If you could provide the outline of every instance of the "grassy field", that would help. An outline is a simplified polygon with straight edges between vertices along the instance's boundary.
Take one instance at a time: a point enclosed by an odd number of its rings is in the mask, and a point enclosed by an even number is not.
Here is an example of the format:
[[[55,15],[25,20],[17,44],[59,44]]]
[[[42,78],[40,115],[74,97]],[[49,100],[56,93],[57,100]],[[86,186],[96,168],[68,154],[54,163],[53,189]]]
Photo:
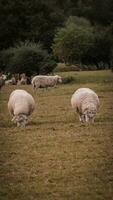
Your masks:
[[[33,91],[31,85],[18,87],[16,86],[5,86],[0,92],[0,200],[113,200],[113,74],[109,71],[99,71],[95,72],[72,72],[58,73],[64,77],[73,77],[73,81],[67,84],[58,85],[56,88],[40,89],[35,94]],[[100,110],[96,117],[94,124],[86,125],[85,126],[81,125],[78,119],[78,116],[74,114],[71,108],[70,101],[73,92],[80,87],[88,87],[96,91],[99,96],[101,105]],[[29,124],[25,129],[17,128],[15,124],[12,123],[7,109],[7,105],[9,94],[17,87],[28,90],[34,97],[36,102],[36,107],[35,111],[29,119]]]

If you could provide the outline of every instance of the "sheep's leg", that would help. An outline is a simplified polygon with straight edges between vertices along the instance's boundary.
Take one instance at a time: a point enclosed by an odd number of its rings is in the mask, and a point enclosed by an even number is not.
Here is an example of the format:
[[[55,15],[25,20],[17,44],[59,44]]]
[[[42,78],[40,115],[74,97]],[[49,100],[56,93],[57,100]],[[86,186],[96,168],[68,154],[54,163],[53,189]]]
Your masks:
[[[81,123],[82,121],[82,119],[80,114],[79,113],[79,119]]]
[[[46,85],[45,87],[41,87],[41,91],[45,92],[46,90],[47,92],[48,88]]]
[[[94,123],[94,118],[92,118],[91,121],[91,123]]]
[[[58,85],[56,84],[55,83],[54,88],[58,88]]]
[[[34,92],[36,95],[39,87],[36,85],[34,85],[33,90],[34,88]]]

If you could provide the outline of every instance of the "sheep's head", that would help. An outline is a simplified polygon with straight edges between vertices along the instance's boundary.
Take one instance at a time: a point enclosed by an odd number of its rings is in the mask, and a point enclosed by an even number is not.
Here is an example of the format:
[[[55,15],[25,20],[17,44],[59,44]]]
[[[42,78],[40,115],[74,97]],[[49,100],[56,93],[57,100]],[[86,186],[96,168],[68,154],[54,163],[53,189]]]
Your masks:
[[[25,128],[24,127],[26,126],[28,119],[26,115],[24,114],[18,114],[20,115],[15,115],[12,120],[13,121],[16,123],[17,123],[17,127]]]
[[[4,81],[7,79],[7,76],[4,74],[3,73],[2,78]]]
[[[62,83],[62,77],[58,75],[54,76],[57,78],[57,82],[60,83]]]
[[[95,117],[96,113],[97,112],[95,108],[91,108],[93,109],[86,109],[81,117],[81,122],[84,122],[82,123],[87,122],[93,121],[94,117]]]

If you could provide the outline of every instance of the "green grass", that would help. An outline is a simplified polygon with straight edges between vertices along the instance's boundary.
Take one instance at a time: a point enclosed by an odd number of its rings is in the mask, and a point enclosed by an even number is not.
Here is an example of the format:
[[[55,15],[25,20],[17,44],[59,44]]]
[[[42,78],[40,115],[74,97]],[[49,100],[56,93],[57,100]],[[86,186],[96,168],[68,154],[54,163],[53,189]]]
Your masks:
[[[109,71],[97,71],[95,72],[66,72],[58,73],[65,78],[70,76],[75,80],[67,84],[58,85],[56,88],[40,89],[35,93],[34,93],[31,86],[5,86],[0,92],[0,200],[113,200],[113,74]],[[96,117],[94,124],[86,125],[81,125],[78,119],[78,116],[74,114],[71,108],[70,101],[73,92],[80,87],[89,87],[96,91],[100,98],[100,110]],[[9,95],[17,87],[25,89],[34,96],[36,103],[36,108],[29,120],[29,124],[25,129],[17,128],[11,121],[7,108],[7,104]]]

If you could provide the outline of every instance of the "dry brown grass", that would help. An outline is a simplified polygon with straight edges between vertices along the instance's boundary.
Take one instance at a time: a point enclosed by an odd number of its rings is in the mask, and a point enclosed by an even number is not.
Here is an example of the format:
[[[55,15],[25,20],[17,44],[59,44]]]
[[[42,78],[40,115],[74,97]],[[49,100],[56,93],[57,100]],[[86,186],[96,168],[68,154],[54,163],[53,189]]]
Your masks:
[[[113,199],[113,74],[109,71],[101,71],[99,72],[78,72],[62,73],[61,75],[65,77],[70,76],[75,77],[75,83],[56,86],[56,88],[42,89],[34,93],[31,86],[21,86],[21,88],[25,89],[34,96],[36,103],[36,107],[35,111],[29,120],[29,123],[26,129],[17,128],[11,121],[7,108],[7,103],[10,92],[18,86],[8,86],[3,88],[0,95],[0,200],[109,200]],[[101,104],[100,111],[97,116],[94,124],[84,126],[79,123],[78,116],[73,114],[70,104],[70,98],[74,91],[80,87],[89,87],[95,90],[99,95]]]

